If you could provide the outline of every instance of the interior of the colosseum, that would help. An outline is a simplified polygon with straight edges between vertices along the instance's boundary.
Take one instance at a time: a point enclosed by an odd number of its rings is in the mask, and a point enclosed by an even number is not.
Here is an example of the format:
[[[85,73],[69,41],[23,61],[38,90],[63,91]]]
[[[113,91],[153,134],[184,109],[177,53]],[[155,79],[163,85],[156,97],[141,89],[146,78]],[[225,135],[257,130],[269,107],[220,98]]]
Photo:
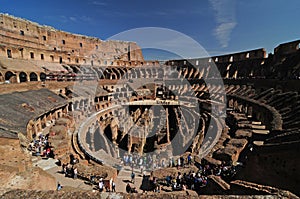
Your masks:
[[[72,34],[6,15],[1,14],[0,38],[1,42],[0,54],[0,138],[4,148],[14,148],[1,161],[2,175],[11,182],[23,174],[35,181],[49,179],[50,184],[35,187],[39,189],[53,189],[55,180],[42,171],[32,168],[32,162],[21,149],[25,149],[30,142],[37,139],[41,135],[49,135],[48,139],[54,151],[54,157],[63,165],[71,162],[71,154],[80,162],[75,164],[82,179],[87,180],[93,175],[102,176],[106,180],[117,177],[124,155],[145,156],[152,153],[161,158],[157,163],[162,167],[159,161],[163,160],[167,162],[172,156],[174,161],[191,154],[194,158],[193,166],[164,168],[154,172],[154,176],[160,179],[170,176],[176,177],[177,172],[191,172],[203,167],[237,169],[228,176],[221,176],[214,172],[200,176],[208,181],[209,186],[198,189],[199,193],[212,194],[278,194],[284,189],[299,195],[299,171],[297,171],[299,146],[299,113],[300,109],[299,96],[300,59],[299,40],[282,44],[275,48],[274,53],[267,56],[264,48],[208,58],[174,60],[170,60],[163,64],[156,61],[145,61],[138,45],[134,42],[108,41]],[[30,188],[22,183],[12,188]],[[264,186],[272,186],[277,190],[273,192]],[[150,171],[154,164],[145,166]],[[20,138],[22,148],[17,146]],[[7,175],[11,170],[13,177]],[[34,170],[31,176],[27,173]],[[16,150],[17,154],[10,154]],[[11,161],[15,159],[16,165]]]

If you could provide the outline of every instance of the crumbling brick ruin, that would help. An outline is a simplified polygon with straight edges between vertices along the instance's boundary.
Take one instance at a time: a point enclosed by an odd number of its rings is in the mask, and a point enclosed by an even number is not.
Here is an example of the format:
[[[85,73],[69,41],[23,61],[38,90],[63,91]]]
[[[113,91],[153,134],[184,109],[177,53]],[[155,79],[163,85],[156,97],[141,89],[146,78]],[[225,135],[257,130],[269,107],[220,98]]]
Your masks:
[[[300,40],[279,44],[269,56],[264,49],[259,49],[225,55],[195,59],[169,60],[163,64],[157,61],[145,61],[138,43],[125,41],[102,41],[101,39],[69,33],[4,14],[0,14],[0,139],[19,140],[22,148],[46,128],[51,128],[53,142],[57,141],[55,156],[63,162],[67,159],[66,154],[72,151],[86,165],[91,162],[104,166],[111,166],[120,160],[124,152],[141,154],[161,150],[161,157],[181,156],[191,153],[196,157],[195,162],[199,164],[204,162],[219,166],[225,161],[233,164],[244,163],[233,180],[227,180],[211,175],[208,179],[211,185],[202,190],[201,194],[214,195],[264,195],[268,194],[292,198],[299,194],[300,174],[298,170],[300,146],[300,102],[299,98],[300,84]],[[1,191],[0,195],[4,192],[8,197],[21,190]],[[153,174],[162,177],[170,171],[164,170]],[[216,137],[204,137],[208,132],[212,132]],[[110,176],[116,177],[115,169]],[[215,65],[219,74],[212,69]],[[23,158],[26,164],[31,160]],[[179,147],[185,151],[175,151]],[[212,149],[206,146],[213,143]],[[22,190],[25,195],[30,193]],[[219,79],[224,85],[220,86]],[[1,167],[1,172],[6,170]]]

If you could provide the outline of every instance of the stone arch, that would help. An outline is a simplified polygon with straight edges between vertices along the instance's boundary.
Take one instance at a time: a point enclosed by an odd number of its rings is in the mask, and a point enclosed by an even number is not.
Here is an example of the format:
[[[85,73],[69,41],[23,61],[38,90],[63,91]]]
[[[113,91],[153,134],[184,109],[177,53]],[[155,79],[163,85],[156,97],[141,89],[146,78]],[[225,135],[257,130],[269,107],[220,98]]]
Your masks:
[[[21,72],[20,71],[19,76],[20,83],[25,82],[27,82],[27,74],[25,72]]]
[[[15,74],[10,71],[7,71],[5,74],[5,79],[6,81],[10,81],[13,76],[15,76]]]
[[[46,128],[47,124],[46,126],[47,118],[45,113],[42,117],[41,115],[41,127],[42,129]]]
[[[140,70],[139,68],[140,77],[138,78],[146,78],[145,70],[146,69],[142,68]]]
[[[153,78],[157,78],[158,76],[157,75],[158,73],[156,68],[152,68],[152,72],[151,73]]]
[[[163,78],[164,77],[164,73],[163,69],[158,69],[158,76],[157,74],[158,78]]]
[[[84,102],[85,102],[82,98],[79,103],[79,108],[82,109],[84,108]]]
[[[2,73],[0,71],[0,82],[4,82],[5,80],[5,79]]]
[[[46,79],[46,74],[44,73],[40,73],[40,79],[41,81],[45,81]]]
[[[35,72],[31,72],[29,76],[30,77],[30,81],[38,81],[38,77],[36,73]]]
[[[114,74],[116,75],[116,79],[121,79],[121,77],[120,70],[116,68],[113,68]]]
[[[146,69],[146,72],[149,78],[150,77],[151,79],[152,75],[152,70],[150,69]]]
[[[111,125],[107,125],[104,130],[104,134],[107,138],[108,140],[112,141],[113,135],[112,137],[112,132]]]
[[[73,108],[74,106],[74,110],[78,110],[79,108],[79,101],[75,101],[74,104]]]
[[[131,78],[137,78],[136,70],[135,69],[131,69],[131,76],[132,74]]]
[[[252,117],[253,113],[253,109],[252,106],[249,106],[248,108],[247,115],[248,117]]]
[[[70,102],[68,105],[68,111],[73,111],[74,110],[73,103],[74,102]]]
[[[117,79],[117,75],[115,73],[111,73],[110,79],[113,80]]]
[[[119,68],[120,74],[120,79],[125,78],[123,76],[127,73],[123,70],[125,69]]]

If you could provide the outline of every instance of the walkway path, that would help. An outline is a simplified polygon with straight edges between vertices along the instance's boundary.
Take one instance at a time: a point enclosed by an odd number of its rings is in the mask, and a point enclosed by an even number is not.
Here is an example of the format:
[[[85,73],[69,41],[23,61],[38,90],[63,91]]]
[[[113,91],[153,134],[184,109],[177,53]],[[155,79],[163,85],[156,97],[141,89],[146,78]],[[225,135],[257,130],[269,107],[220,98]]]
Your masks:
[[[64,176],[64,174],[60,173],[61,169],[61,167],[55,164],[57,160],[49,158],[50,159],[42,159],[38,161],[35,163],[33,164],[38,166],[56,178],[57,184],[58,182],[63,186],[65,186],[77,188],[85,190],[93,190],[93,187],[84,183],[84,181],[79,179],[75,179],[69,178]]]
[[[135,172],[135,183],[131,183],[131,171],[122,169],[124,170],[122,170],[120,171],[116,180],[116,191],[119,192],[126,192],[126,186],[129,181],[132,188],[133,187],[137,187],[135,188],[139,191],[137,192],[143,192],[140,190],[139,189],[142,183],[142,176],[138,173]]]
[[[96,186],[91,186],[87,184],[82,180],[69,178],[64,176],[64,174],[60,173],[61,169],[61,167],[56,165],[57,160],[49,158],[50,159],[41,159],[37,161],[35,161],[34,166],[38,166],[42,169],[56,178],[57,182],[58,184],[58,182],[63,186],[65,186],[77,188],[84,190],[92,190],[94,189],[92,188]],[[136,187],[139,193],[143,191],[139,189],[142,183],[142,177],[141,173],[139,169],[134,169],[135,177],[135,183],[131,183],[131,167],[127,166],[120,171],[116,179],[116,191],[119,192],[126,192],[126,186],[128,182],[129,182],[132,187]],[[149,172],[146,172],[146,175],[149,175]]]

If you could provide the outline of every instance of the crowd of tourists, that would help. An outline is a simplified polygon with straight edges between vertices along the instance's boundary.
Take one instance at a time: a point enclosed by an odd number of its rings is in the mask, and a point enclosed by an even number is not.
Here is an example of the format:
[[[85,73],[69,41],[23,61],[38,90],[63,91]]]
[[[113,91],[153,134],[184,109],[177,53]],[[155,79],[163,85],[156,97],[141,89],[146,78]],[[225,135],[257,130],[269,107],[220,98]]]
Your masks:
[[[78,158],[74,157],[74,155],[72,154],[70,154],[70,159],[69,163],[64,163],[60,166],[62,166],[62,170],[61,172],[66,176],[64,177],[69,177],[75,179],[79,178],[78,177],[78,171],[76,166],[77,162],[78,164],[79,162]]]
[[[123,159],[122,157],[122,162],[124,166],[130,166],[131,168],[140,169],[142,175],[146,169],[151,171],[160,168],[172,167],[176,165],[179,167],[182,167],[186,165],[190,165],[192,162],[193,157],[189,154],[185,159],[183,156],[179,158],[175,161],[175,157],[168,158],[170,159],[165,158],[161,158],[157,155],[147,155],[141,156],[135,153],[131,154],[124,154]]]
[[[154,177],[152,171],[150,176],[143,175],[143,189],[149,191],[160,192],[164,186],[171,187],[171,191],[184,191],[188,189],[198,191],[206,187],[208,183],[208,176],[211,175],[219,176],[225,180],[230,179],[235,175],[236,171],[235,167],[229,163],[223,162],[220,166],[216,165],[205,162],[201,164],[193,161],[193,156],[189,155],[185,158],[182,156],[176,159],[170,158],[169,162],[168,167],[174,167],[178,169],[177,175],[173,176],[170,175],[165,177],[165,179],[158,179]],[[181,172],[181,168],[191,169],[188,173]],[[196,166],[198,170],[192,169],[196,167],[188,167],[192,164]],[[135,178],[131,178],[133,182]]]
[[[98,188],[100,192],[103,192],[105,190],[107,192],[116,192],[116,185],[113,179],[111,179],[108,181],[109,180],[104,181],[103,178],[100,178],[99,182],[98,183]]]
[[[29,144],[28,149],[32,154],[34,156],[38,156],[50,158],[54,158],[54,154],[51,146],[48,140],[48,134],[46,135],[41,134],[38,136]]]
[[[191,171],[188,173],[184,173],[178,172],[176,176],[177,177],[172,176],[168,176],[163,180],[165,181],[167,186],[172,186],[172,190],[174,191],[179,190],[185,190],[187,189],[198,190],[208,185],[208,176],[211,175],[219,176],[225,180],[230,179],[235,175],[236,171],[235,167],[229,164],[224,162],[223,164],[219,165],[219,166],[207,163],[203,164],[196,164],[198,170],[197,172],[193,171]],[[184,165],[184,161],[180,163]],[[177,167],[179,166],[177,165],[173,165]]]

